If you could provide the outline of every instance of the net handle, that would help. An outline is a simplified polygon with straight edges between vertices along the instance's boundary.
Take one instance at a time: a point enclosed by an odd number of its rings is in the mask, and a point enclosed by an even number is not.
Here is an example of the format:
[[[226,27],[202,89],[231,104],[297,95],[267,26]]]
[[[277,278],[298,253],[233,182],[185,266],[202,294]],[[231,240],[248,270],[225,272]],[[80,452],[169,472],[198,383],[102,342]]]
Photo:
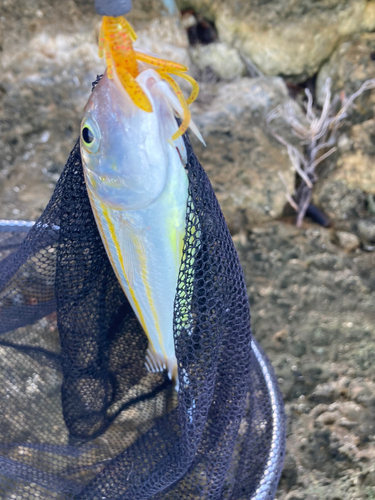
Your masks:
[[[0,219],[0,232],[27,232],[34,226],[35,222],[36,221],[16,220],[12,220]]]

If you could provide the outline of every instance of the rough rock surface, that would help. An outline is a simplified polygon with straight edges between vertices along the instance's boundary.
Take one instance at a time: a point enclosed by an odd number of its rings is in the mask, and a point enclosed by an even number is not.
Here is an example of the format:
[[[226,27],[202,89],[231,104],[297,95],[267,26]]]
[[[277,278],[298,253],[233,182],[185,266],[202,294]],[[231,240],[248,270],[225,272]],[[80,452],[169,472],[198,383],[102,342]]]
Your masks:
[[[354,221],[358,218],[370,216],[367,200],[367,195],[375,193],[375,172],[374,165],[375,147],[374,143],[375,131],[375,120],[371,119],[353,126],[348,132],[341,137],[338,143],[339,151],[333,162],[328,164],[315,188],[313,197],[316,204],[322,207],[329,217],[336,221]]]
[[[358,90],[365,81],[375,78],[375,62],[374,58],[375,50],[375,33],[363,33],[343,42],[339,46],[334,52],[326,64],[324,64],[318,74],[316,86],[316,95],[318,103],[322,105],[324,100],[323,91],[323,87],[328,77],[332,80],[332,89],[333,93],[344,91],[347,97]],[[374,117],[375,101],[375,90],[364,92],[356,101],[355,117],[357,121],[364,120]]]
[[[137,29],[137,34],[138,38],[135,43],[134,46],[157,54],[166,59],[172,60],[190,66],[191,62],[188,49],[189,45],[187,34],[177,17],[167,16],[163,18],[155,18],[142,29]]]
[[[200,99],[193,108],[194,118],[207,144],[206,148],[196,141],[194,142],[196,151],[210,178],[232,234],[243,228],[249,228],[259,223],[281,215],[285,202],[285,189],[277,173],[282,173],[291,191],[293,190],[295,175],[291,168],[289,159],[286,152],[266,129],[265,118],[268,112],[276,106],[287,101],[299,112],[298,106],[289,99],[285,83],[279,78],[266,78],[244,78],[225,85],[202,87]],[[286,127],[279,123],[278,127],[280,134],[286,134]],[[296,143],[296,138],[290,135],[287,139]]]
[[[204,71],[209,68],[219,77],[223,79],[232,80],[238,77],[243,76],[246,72],[246,67],[237,50],[223,42],[204,45],[198,45],[190,48],[190,54],[193,61],[200,71]]]
[[[273,223],[253,230],[249,237],[244,234],[234,237],[245,273],[250,301],[254,334],[261,342],[273,364],[285,399],[288,417],[287,457],[277,496],[277,500],[353,500],[373,498],[375,491],[375,476],[373,470],[375,455],[375,371],[373,365],[375,346],[375,252],[369,253],[358,250],[353,254],[347,254],[332,242],[331,230],[305,225],[303,231],[282,223]]]
[[[371,243],[375,243],[375,218],[373,217],[367,217],[369,218],[359,220],[357,224],[358,231],[359,235],[363,241]]]
[[[338,231],[334,234],[333,241],[337,243],[340,247],[349,252],[354,250],[358,248],[360,245],[360,241],[358,237],[354,234],[344,231]]]
[[[94,29],[98,19],[89,6],[82,1],[79,7],[72,0],[63,4],[41,0],[37,2],[2,2],[0,21],[2,28],[6,29],[1,60],[0,93],[0,146],[2,153],[0,159],[0,198],[2,202],[2,218],[37,218],[48,201],[79,131],[80,120],[92,81],[105,68],[97,56],[97,48]]]
[[[364,31],[368,31],[370,32],[375,30],[375,1],[373,0],[368,0],[366,4],[363,20],[361,25],[361,29]]]
[[[230,43],[245,54],[267,75],[293,75],[302,81],[316,72],[324,60],[328,58],[342,38],[360,31],[364,17],[366,5],[366,0],[306,0],[297,2],[290,0],[274,0],[268,1],[250,0],[246,1],[208,0],[178,0],[178,5],[182,7],[193,6],[199,13],[207,16],[215,22],[220,40]]]

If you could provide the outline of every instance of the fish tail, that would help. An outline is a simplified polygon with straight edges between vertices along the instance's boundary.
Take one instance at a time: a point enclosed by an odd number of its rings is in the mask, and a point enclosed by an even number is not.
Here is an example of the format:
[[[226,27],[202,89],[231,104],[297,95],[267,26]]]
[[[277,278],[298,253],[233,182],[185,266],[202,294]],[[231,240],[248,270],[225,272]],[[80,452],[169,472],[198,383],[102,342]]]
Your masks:
[[[175,356],[167,358],[157,353],[149,346],[147,350],[145,365],[148,371],[152,373],[156,373],[161,372],[167,370],[169,378],[177,384],[177,360]]]

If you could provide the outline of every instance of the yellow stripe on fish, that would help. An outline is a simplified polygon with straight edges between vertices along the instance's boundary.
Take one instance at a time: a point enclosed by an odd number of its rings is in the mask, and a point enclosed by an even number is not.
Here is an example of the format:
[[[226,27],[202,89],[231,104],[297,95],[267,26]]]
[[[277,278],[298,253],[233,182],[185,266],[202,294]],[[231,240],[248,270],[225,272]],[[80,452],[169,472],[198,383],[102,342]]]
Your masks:
[[[147,333],[147,329],[142,310],[137,300],[134,290],[130,284],[128,278],[127,274],[125,270],[124,259],[119,242],[117,236],[114,224],[109,214],[108,208],[102,203],[100,203],[101,212],[108,226],[109,231],[116,251],[116,256],[120,263],[122,274],[126,281],[130,294],[133,303],[142,326]],[[104,243],[107,249],[109,247],[108,240],[104,236]],[[120,283],[124,280],[118,276]],[[112,259],[112,267],[117,268],[113,263]]]
[[[142,270],[141,274],[143,283],[145,288],[146,294],[153,317],[155,326],[159,340],[159,344],[161,348],[164,358],[167,358],[167,354],[165,350],[163,340],[163,336],[160,327],[160,325],[153,299],[152,292],[148,278],[147,271],[147,267],[146,258],[144,253],[139,253],[139,257]],[[155,351],[155,347],[151,341],[152,350]],[[146,328],[145,330],[147,334],[148,333]],[[150,335],[148,335],[148,336],[150,340]]]

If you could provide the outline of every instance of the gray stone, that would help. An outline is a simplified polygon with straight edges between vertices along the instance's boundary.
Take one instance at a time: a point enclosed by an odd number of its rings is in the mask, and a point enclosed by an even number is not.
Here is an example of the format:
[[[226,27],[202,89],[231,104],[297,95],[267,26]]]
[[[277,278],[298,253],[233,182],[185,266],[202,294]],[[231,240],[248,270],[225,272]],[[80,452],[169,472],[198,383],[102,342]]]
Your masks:
[[[359,234],[362,240],[366,242],[373,243],[375,242],[375,218],[370,218],[372,219],[363,219],[358,221],[357,225]]]
[[[375,4],[374,0],[368,0],[366,4],[366,6],[361,26],[361,30],[364,31],[368,31],[370,32],[375,30]]]
[[[360,241],[358,237],[354,234],[344,231],[336,231],[335,236],[335,240],[340,247],[349,252],[354,250],[358,248],[360,244]]]
[[[196,141],[194,143],[196,154],[208,173],[230,229],[234,233],[250,228],[262,222],[280,216],[286,202],[285,195],[285,188],[278,176],[278,171],[283,174],[290,191],[293,191],[295,175],[291,168],[289,158],[284,147],[279,144],[266,129],[266,114],[278,104],[288,102],[299,112],[297,104],[290,100],[284,82],[278,78],[243,78],[224,85],[203,87],[200,99],[193,108],[194,118],[207,144],[206,148]],[[278,132],[285,136],[288,130],[281,121],[278,125]],[[296,139],[289,134],[288,140],[296,143]],[[208,92],[210,101],[205,101]]]
[[[134,48],[140,48],[151,52],[163,58],[184,64],[190,67],[191,61],[188,50],[189,44],[187,34],[177,17],[171,16],[165,16],[165,17],[153,19],[145,25],[140,23],[140,29],[137,29],[137,39],[134,44]]]
[[[214,43],[206,45],[197,45],[190,48],[190,55],[193,61],[200,70],[203,71],[209,68],[219,77],[223,79],[232,80],[238,77],[243,76],[246,72],[246,68],[244,63],[241,59],[238,51],[229,45],[223,42],[219,43]]]

